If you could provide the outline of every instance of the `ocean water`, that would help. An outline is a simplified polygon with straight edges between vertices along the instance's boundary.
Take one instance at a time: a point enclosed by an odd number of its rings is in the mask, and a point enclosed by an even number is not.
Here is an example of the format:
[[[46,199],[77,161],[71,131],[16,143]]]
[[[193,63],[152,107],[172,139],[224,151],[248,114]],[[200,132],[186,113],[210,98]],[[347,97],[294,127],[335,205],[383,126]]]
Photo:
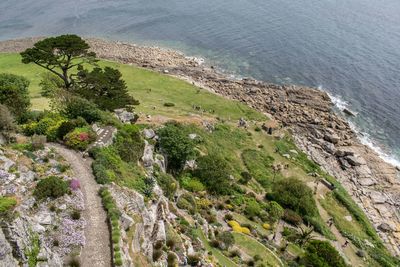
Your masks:
[[[400,153],[400,0],[236,0],[100,0],[0,0],[0,40],[32,36],[54,35],[62,33],[74,33],[89,36],[165,46],[182,50],[188,54],[206,58],[207,62],[238,76],[247,76],[275,83],[291,83],[318,87],[329,92],[338,108],[345,106],[358,113],[357,117],[350,118],[350,122],[359,133],[363,142],[377,148],[387,160],[399,165]]]

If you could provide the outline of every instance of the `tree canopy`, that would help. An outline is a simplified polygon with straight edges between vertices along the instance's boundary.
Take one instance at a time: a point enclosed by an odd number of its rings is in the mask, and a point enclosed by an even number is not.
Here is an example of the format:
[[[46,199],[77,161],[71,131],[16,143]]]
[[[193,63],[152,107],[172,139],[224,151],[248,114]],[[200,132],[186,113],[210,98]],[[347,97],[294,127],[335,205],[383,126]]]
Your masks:
[[[6,105],[10,112],[15,116],[19,121],[28,110],[30,106],[30,100],[28,88],[29,86],[29,81],[22,76],[11,74],[0,74],[0,104]]]
[[[53,73],[59,77],[64,81],[65,88],[69,89],[73,83],[73,75],[69,71],[73,68],[80,66],[85,63],[91,63],[95,62],[95,53],[89,51],[89,45],[80,37],[76,35],[62,35],[60,36],[47,38],[34,44],[34,47],[26,49],[25,51],[21,53],[22,58],[22,62],[26,64],[33,63]]]
[[[129,95],[125,81],[122,79],[122,75],[120,71],[114,68],[106,67],[103,69],[97,67],[90,71],[87,70],[80,67],[77,75],[77,79],[74,88],[74,92],[96,104],[100,109],[112,111],[118,108],[122,108],[128,105],[136,105],[140,103]]]

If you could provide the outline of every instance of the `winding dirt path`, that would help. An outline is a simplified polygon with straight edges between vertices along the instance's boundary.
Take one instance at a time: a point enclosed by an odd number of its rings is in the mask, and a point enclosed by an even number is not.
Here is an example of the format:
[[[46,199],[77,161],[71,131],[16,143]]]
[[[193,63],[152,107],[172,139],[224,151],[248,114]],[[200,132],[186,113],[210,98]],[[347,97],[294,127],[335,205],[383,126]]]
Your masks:
[[[86,208],[83,214],[86,221],[85,231],[86,243],[82,250],[81,259],[81,266],[86,267],[105,267],[111,266],[111,260],[110,239],[108,227],[106,222],[107,218],[101,203],[101,199],[98,195],[99,186],[96,182],[90,166],[92,160],[88,159],[85,159],[78,153],[56,144],[49,144],[48,146],[55,149],[57,153],[61,155],[70,165],[76,177],[80,182],[82,191],[84,195]]]

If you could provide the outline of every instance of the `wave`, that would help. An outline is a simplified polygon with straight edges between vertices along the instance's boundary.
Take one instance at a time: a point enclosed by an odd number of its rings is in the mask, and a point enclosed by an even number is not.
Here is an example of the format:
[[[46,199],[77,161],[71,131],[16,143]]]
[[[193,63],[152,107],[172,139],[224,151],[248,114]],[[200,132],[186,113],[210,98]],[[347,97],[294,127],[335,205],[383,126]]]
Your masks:
[[[376,141],[367,133],[363,131],[353,122],[347,119],[351,129],[355,132],[359,140],[362,144],[367,146],[373,150],[378,154],[381,159],[390,164],[399,168],[400,168],[400,160],[394,155],[383,148],[382,144],[380,144]],[[331,94],[332,93],[326,92],[335,106],[341,113],[344,110],[349,108],[350,104],[344,100],[339,96]],[[321,87],[323,86],[318,86],[318,89],[326,91]]]

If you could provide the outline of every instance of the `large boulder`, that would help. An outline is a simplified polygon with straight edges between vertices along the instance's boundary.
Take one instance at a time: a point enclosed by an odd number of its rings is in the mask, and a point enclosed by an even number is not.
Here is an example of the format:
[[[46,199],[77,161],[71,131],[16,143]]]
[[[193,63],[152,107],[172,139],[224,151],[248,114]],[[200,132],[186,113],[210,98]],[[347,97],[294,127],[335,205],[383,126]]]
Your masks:
[[[14,259],[12,253],[12,249],[5,236],[1,228],[0,229],[0,267],[9,267],[18,266],[18,262]]]
[[[365,165],[366,163],[365,159],[359,156],[347,156],[345,157],[348,162],[353,166],[358,166]]]

